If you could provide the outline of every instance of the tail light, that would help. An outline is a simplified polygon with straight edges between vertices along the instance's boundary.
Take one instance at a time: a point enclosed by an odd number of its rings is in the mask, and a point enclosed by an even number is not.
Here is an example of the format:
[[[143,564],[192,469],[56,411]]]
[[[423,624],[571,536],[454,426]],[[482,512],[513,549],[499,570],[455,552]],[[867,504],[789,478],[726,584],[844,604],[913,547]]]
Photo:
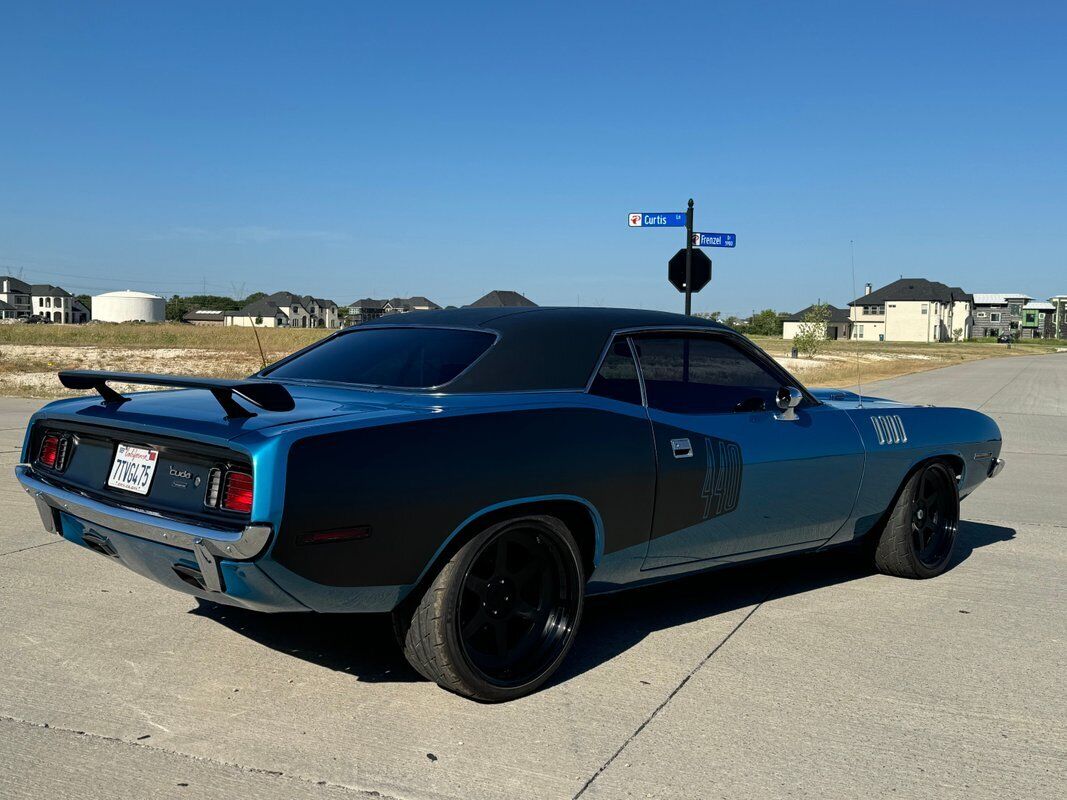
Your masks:
[[[40,464],[50,468],[55,468],[59,449],[59,437],[55,435],[49,434],[43,437],[41,443],[37,459]]]
[[[248,473],[236,471],[229,471],[225,475],[221,500],[221,507],[226,510],[238,512],[249,513],[252,507],[253,487],[253,477]]]
[[[36,461],[43,466],[59,471],[64,470],[68,462],[73,442],[69,435],[61,435],[49,433],[42,437]]]

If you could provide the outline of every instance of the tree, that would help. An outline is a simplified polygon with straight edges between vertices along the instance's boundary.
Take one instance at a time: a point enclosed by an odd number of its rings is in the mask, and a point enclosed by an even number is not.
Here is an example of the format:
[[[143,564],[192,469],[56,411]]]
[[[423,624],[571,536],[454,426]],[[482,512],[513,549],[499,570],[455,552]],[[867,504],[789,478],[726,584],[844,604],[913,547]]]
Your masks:
[[[824,346],[827,340],[827,328],[830,317],[830,310],[828,304],[816,303],[806,312],[793,341],[798,350],[809,358],[814,358]]]
[[[964,331],[963,328],[955,328],[952,332],[952,337],[954,342],[958,343],[962,340]]]
[[[745,331],[748,335],[771,336],[780,336],[783,329],[783,322],[779,314],[775,310],[767,308],[753,315]]]
[[[698,312],[693,315],[699,318],[708,319],[714,321],[719,321],[722,313],[721,311],[713,311],[711,312]]]

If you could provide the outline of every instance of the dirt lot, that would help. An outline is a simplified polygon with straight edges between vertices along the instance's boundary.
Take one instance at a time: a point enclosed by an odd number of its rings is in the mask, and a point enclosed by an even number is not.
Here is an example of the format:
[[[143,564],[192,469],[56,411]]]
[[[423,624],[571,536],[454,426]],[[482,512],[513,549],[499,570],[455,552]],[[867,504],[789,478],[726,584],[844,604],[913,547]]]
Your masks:
[[[262,363],[255,335],[250,328],[195,327],[177,324],[128,324],[120,325],[56,326],[0,325],[0,395],[48,398],[72,394],[58,384],[56,371],[75,368],[205,375],[217,377],[240,377],[258,370]],[[865,382],[986,358],[1038,354],[1057,350],[1057,343],[1043,342],[1008,347],[991,343],[928,344],[859,342],[830,342],[815,359],[789,357],[791,341],[760,336],[754,340],[808,386],[853,386],[858,378]],[[266,329],[258,331],[267,363],[273,361],[322,337],[326,330]]]

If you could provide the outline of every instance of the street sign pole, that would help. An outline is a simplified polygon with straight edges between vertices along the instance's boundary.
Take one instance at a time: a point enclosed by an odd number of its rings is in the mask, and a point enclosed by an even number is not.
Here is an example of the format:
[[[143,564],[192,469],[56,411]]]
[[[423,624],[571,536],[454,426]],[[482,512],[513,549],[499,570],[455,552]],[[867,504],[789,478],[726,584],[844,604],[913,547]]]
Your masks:
[[[691,315],[691,279],[693,228],[694,202],[691,197],[688,202],[688,206],[686,214],[686,241],[685,298],[685,316]]]

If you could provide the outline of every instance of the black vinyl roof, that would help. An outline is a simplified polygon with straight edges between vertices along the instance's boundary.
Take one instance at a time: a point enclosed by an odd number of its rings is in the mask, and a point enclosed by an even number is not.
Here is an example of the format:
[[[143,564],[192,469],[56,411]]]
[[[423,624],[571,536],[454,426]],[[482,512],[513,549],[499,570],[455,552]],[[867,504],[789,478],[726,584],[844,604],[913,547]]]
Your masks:
[[[584,389],[612,333],[618,329],[649,327],[706,328],[710,330],[729,330],[726,326],[710,320],[666,312],[628,309],[549,307],[521,308],[477,308],[470,307],[390,315],[359,325],[355,330],[383,327],[450,327],[488,331],[499,335],[499,340],[469,369],[446,386],[446,392],[475,392]]]

